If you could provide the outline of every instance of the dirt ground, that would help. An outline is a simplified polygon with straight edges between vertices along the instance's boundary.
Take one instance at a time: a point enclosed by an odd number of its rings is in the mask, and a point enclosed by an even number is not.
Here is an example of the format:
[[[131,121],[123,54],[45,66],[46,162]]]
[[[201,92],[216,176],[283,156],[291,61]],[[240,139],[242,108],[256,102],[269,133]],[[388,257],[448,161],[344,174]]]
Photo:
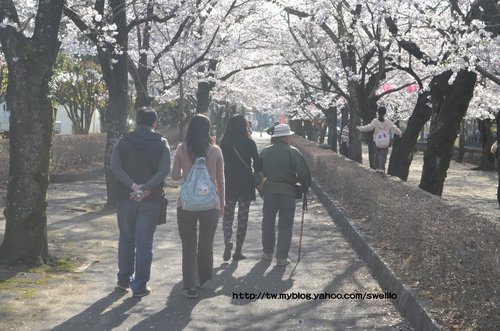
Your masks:
[[[442,197],[450,203],[468,208],[476,214],[486,217],[489,219],[500,223],[500,212],[497,199],[497,193],[498,181],[496,171],[482,171],[472,170],[474,165],[466,163],[459,163],[451,161],[444,187]],[[407,183],[418,187],[420,182],[423,164],[423,152],[417,152],[414,156],[411,166]],[[364,165],[368,167],[366,163],[368,162],[368,151],[365,145],[363,156]]]

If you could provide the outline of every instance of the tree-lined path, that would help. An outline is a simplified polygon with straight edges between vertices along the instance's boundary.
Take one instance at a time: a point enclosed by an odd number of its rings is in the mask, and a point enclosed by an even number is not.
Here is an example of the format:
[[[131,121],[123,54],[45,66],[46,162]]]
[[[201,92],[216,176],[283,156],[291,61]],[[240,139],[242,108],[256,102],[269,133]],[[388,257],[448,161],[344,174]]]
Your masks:
[[[112,291],[115,276],[116,226],[113,213],[103,211],[104,204],[110,209],[116,204],[115,179],[110,170],[111,148],[132,125],[136,110],[144,106],[156,109],[162,129],[179,129],[180,136],[194,113],[208,114],[219,139],[229,116],[242,113],[252,119],[261,116],[260,130],[279,120],[288,122],[296,132],[337,149],[338,128],[350,127],[347,156],[375,168],[373,153],[363,155],[364,149],[375,150],[370,133],[363,134],[354,128],[374,120],[379,106],[387,107],[387,116],[405,130],[401,139],[395,139],[387,172],[434,195],[442,196],[497,221],[500,201],[500,154],[488,152],[494,143],[500,144],[500,8],[497,0],[363,0],[201,0],[44,0],[0,0],[0,107],[9,119],[0,124],[10,141],[3,147],[2,184],[6,188],[5,211],[0,223],[1,306],[0,320],[7,328],[50,329],[147,329],[169,323],[172,328],[239,328],[250,323],[258,328],[326,328],[334,320],[340,328],[383,328],[406,327],[388,302],[317,300],[262,301],[232,300],[232,289],[322,292],[326,290],[360,291],[377,286],[343,241],[322,208],[314,202],[308,214],[303,261],[293,270],[290,266],[283,270],[259,263],[260,200],[252,208],[253,221],[247,244],[249,259],[238,264],[218,265],[217,276],[198,301],[183,302],[180,284],[180,250],[173,207],[169,210],[171,222],[159,229],[156,244],[158,258],[154,267],[155,292],[149,298],[137,302]],[[98,181],[49,186],[53,162],[53,137],[57,130],[55,108],[66,109],[76,132],[87,133],[91,112],[99,112],[106,143],[100,156],[105,178]],[[450,161],[458,133],[461,148],[474,136],[482,151],[479,169],[491,172],[475,173]],[[54,256],[66,256],[78,266],[76,272],[44,273]],[[426,138],[426,152],[412,159],[418,137]],[[457,314],[463,328],[473,328],[477,323]],[[498,241],[493,239],[482,252],[498,252]],[[17,272],[16,264],[40,268],[32,272]],[[458,258],[456,265],[487,275]],[[58,269],[72,269],[71,263],[59,262]],[[482,264],[496,271],[497,260]],[[476,247],[477,240],[453,251]],[[442,259],[445,271],[452,260]],[[222,244],[220,225],[216,245]],[[221,246],[216,246],[216,256],[220,257]],[[329,135],[317,140],[318,132]],[[475,302],[486,302],[477,294]],[[453,299],[465,302],[458,294]]]
[[[260,227],[262,202],[259,198],[251,207],[248,233],[244,248],[248,258],[237,263],[222,263],[223,241],[221,223],[217,230],[214,253],[215,278],[203,288],[199,300],[187,299],[181,284],[181,244],[178,234],[174,208],[169,207],[168,223],[159,227],[155,235],[155,249],[151,285],[154,293],[141,299],[132,298],[130,293],[114,291],[116,276],[117,228],[115,214],[98,211],[103,206],[106,191],[103,179],[94,181],[51,185],[49,191],[49,240],[51,251],[70,257],[76,257],[83,270],[78,272],[53,274],[46,276],[34,273],[10,274],[7,268],[1,270],[0,330],[7,330],[190,330],[230,330],[247,328],[266,330],[285,329],[289,330],[370,329],[382,330],[397,329],[410,329],[389,300],[307,300],[301,299],[279,300],[265,299],[261,300],[233,299],[233,293],[298,293],[302,294],[383,292],[369,273],[365,264],[357,257],[316,198],[311,193],[309,207],[305,215],[303,243],[300,263],[296,264],[301,213],[298,202],[291,253],[292,264],[285,268],[261,261]],[[169,197],[172,202],[176,189],[170,188]]]

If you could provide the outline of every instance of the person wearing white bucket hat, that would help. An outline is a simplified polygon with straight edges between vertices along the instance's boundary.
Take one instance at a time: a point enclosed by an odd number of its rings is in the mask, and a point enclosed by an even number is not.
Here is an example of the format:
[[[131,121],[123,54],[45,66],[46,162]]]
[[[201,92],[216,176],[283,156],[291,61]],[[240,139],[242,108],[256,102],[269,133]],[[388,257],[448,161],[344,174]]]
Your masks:
[[[261,153],[262,167],[262,173],[266,179],[264,183],[264,198],[262,228],[262,236],[263,252],[262,259],[272,261],[276,245],[276,264],[281,267],[290,263],[288,257],[291,241],[295,209],[295,185],[298,181],[306,191],[311,185],[311,174],[302,154],[295,147],[290,146],[292,133],[288,124],[279,124],[274,127],[271,140],[271,145],[263,149]],[[277,243],[275,231],[276,216],[279,212]]]
[[[272,136],[273,138],[280,137],[290,136],[294,134],[293,130],[292,132],[288,124],[279,124],[275,126],[274,125],[274,130],[272,134]]]

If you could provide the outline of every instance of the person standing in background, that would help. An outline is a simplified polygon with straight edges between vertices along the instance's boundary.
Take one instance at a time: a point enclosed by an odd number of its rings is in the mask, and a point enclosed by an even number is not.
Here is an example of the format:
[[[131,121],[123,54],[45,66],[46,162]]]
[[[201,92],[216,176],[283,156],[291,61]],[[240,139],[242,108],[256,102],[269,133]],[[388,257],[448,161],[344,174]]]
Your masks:
[[[375,171],[381,173],[385,173],[385,165],[388,153],[388,149],[390,140],[389,133],[391,132],[401,137],[402,133],[400,129],[394,125],[394,123],[388,119],[385,118],[386,112],[387,112],[385,107],[379,107],[377,111],[378,116],[370,123],[364,126],[357,126],[356,129],[362,132],[374,131],[373,138],[375,145]],[[380,135],[386,135],[387,143],[386,145],[379,145],[377,140]]]

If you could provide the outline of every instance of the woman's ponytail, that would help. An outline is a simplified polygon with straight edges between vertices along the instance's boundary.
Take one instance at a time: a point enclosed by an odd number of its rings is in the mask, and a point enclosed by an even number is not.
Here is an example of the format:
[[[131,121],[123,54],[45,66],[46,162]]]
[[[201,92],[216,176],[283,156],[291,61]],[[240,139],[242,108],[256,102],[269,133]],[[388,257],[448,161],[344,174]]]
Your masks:
[[[384,122],[384,117],[386,113],[387,112],[385,107],[379,107],[377,110],[378,115],[378,119],[380,122]]]

